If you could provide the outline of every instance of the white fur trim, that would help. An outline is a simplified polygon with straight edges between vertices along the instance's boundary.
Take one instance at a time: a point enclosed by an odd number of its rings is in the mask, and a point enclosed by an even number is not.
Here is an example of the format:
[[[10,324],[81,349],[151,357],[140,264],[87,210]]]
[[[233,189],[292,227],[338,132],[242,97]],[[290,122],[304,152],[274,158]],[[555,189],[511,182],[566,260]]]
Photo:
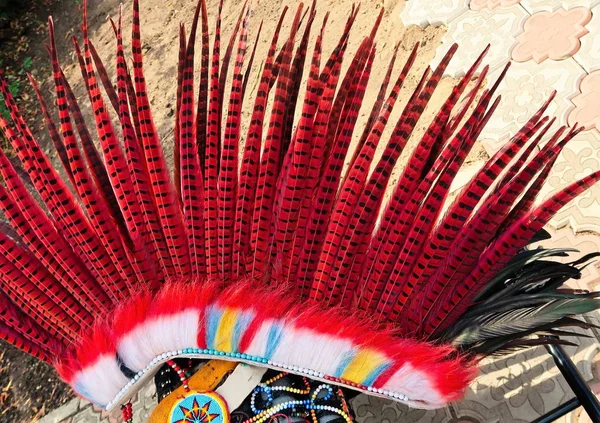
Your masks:
[[[120,357],[129,369],[138,372],[144,369],[154,357],[166,352],[186,348],[198,348],[197,337],[199,318],[199,311],[191,308],[182,312],[153,318],[139,325],[119,340],[117,350]]]
[[[284,363],[292,363],[298,367],[309,368],[330,375],[334,375],[338,367],[347,355],[353,351],[353,343],[349,340],[339,339],[329,335],[319,334],[314,331],[306,329],[297,329],[289,326],[284,329],[281,341],[273,357],[273,361]]]
[[[129,381],[122,373],[115,357],[108,355],[103,355],[92,365],[88,366],[76,375],[73,385],[74,390],[79,394],[95,404],[104,405],[108,404]]]
[[[423,372],[416,369],[409,364],[405,364],[402,368],[395,372],[394,374],[382,388],[385,390],[403,394],[410,398],[416,398],[429,404],[426,405],[433,407],[437,406],[442,407],[446,405],[447,401],[442,398],[437,391],[427,375]]]

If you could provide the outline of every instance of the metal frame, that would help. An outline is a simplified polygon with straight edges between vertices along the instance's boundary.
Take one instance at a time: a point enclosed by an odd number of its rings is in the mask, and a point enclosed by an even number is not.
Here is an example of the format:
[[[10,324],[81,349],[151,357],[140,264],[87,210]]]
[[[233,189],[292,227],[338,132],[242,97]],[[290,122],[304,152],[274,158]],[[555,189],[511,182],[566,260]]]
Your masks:
[[[568,355],[560,345],[547,345],[546,348],[553,358],[556,365],[574,393],[575,397],[532,422],[533,423],[548,423],[553,422],[565,415],[581,406],[583,407],[590,418],[594,422],[600,422],[600,403],[587,384]]]

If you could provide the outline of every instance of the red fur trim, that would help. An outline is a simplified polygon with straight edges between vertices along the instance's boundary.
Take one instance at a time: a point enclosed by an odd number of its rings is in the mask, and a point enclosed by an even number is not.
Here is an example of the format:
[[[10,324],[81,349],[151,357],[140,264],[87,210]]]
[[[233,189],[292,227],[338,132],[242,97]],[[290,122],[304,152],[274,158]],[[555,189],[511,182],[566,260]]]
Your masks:
[[[80,368],[83,369],[90,365],[93,365],[102,355],[109,355],[113,357],[116,355],[115,339],[112,335],[110,330],[106,325],[100,324],[96,324],[92,329],[88,337],[82,337],[75,350],[75,356],[79,363]]]
[[[77,373],[81,371],[81,368],[76,358],[69,354],[65,354],[58,361],[53,364],[55,368],[62,380],[71,385],[74,383],[74,378]]]
[[[132,330],[138,325],[146,320],[154,297],[149,293],[143,290],[139,295],[121,304],[114,314],[114,320],[110,321],[111,327],[111,331],[114,337],[117,338],[121,337]]]

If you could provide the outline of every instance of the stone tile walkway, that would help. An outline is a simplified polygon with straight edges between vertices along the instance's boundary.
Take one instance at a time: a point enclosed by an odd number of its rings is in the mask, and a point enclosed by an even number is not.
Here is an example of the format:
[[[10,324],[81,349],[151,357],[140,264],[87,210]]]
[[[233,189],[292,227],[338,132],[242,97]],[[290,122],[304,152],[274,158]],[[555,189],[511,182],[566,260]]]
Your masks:
[[[542,194],[547,197],[570,182],[600,168],[600,0],[408,0],[399,18],[405,25],[434,26],[445,25],[447,30],[436,56],[438,61],[451,43],[458,42],[461,47],[448,70],[449,75],[461,75],[488,43],[492,45],[486,61],[490,64],[490,81],[494,78],[509,59],[514,64],[500,90],[503,97],[501,104],[482,136],[482,143],[488,154],[494,154],[554,89],[558,93],[549,112],[556,115],[559,124],[574,125],[576,121],[587,128],[564,149]],[[413,410],[398,404],[366,396],[355,398],[354,405],[361,423],[432,422],[528,422],[574,396],[542,348],[484,363],[480,376],[472,386],[465,400],[448,408],[434,411]],[[600,250],[600,184],[568,205],[550,222],[549,229],[554,235],[550,245],[578,248],[583,253]],[[600,393],[600,333],[593,333],[590,339],[580,339],[578,347],[567,349],[596,393]],[[110,417],[83,401],[75,400],[42,419],[40,423],[72,423],[119,422],[119,417]],[[140,393],[134,404],[135,421],[145,421],[155,402],[153,386]],[[600,265],[588,267],[583,278],[575,284],[584,289],[600,289]],[[579,409],[559,421],[565,423],[591,422],[586,414]],[[600,323],[599,313],[586,318],[592,322]],[[465,169],[462,178],[466,178],[473,169]]]

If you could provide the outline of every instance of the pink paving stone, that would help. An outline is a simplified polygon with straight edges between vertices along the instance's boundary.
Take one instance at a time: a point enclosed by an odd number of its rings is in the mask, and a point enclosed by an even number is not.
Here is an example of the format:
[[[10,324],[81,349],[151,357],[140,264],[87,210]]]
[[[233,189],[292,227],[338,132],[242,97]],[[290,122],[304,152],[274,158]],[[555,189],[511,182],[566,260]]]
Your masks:
[[[517,36],[518,43],[512,51],[512,59],[518,62],[525,62],[533,59],[536,63],[540,63],[549,58],[553,60],[561,60],[572,56],[581,48],[580,38],[589,32],[585,27],[593,15],[590,9],[583,7],[578,7],[568,10],[561,8],[551,12],[542,12],[532,15],[525,23],[523,32]]]
[[[583,78],[580,85],[580,93],[570,101],[576,106],[570,113],[568,117],[568,122],[571,127],[576,123],[585,126],[587,130],[594,128],[600,130],[600,71],[595,71]]]
[[[471,0],[469,7],[473,10],[482,10],[484,9],[493,10],[499,7],[507,7],[519,4],[521,0]]]

